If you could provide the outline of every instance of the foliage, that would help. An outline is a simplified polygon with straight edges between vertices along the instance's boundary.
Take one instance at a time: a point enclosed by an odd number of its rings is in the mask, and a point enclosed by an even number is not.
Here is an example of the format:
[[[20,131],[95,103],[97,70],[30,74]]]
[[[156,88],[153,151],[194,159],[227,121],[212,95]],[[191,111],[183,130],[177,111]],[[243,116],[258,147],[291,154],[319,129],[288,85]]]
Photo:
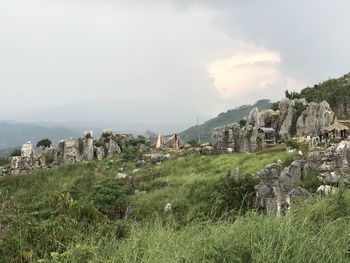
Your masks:
[[[299,147],[299,145],[296,139],[289,139],[285,141],[285,144],[287,148],[292,149],[298,149]]]
[[[273,103],[272,104],[271,109],[275,111],[277,111],[279,108],[279,102],[275,102]]]
[[[194,148],[199,147],[200,147],[200,142],[199,144],[198,140],[193,139],[186,142],[190,145],[190,146]]]
[[[292,100],[301,98],[300,94],[298,92],[294,91],[289,92],[287,89],[285,92],[286,99],[287,98]]]
[[[246,119],[243,119],[239,121],[240,127],[241,127],[245,126],[247,122]]]
[[[20,156],[21,156],[21,150],[17,148],[18,149],[14,149],[10,155],[11,157]]]
[[[122,209],[124,204],[125,198],[127,194],[127,189],[119,184],[116,180],[111,179],[107,179],[100,182],[93,187],[90,199],[93,203],[96,208],[101,212],[113,218],[122,218],[124,210]]]
[[[307,174],[306,174],[303,179],[300,186],[308,190],[309,192],[314,193],[316,192],[318,188],[321,184],[321,183],[318,178],[319,174],[318,172],[311,172]]]
[[[43,139],[41,139],[41,140],[37,142],[36,147],[49,148],[50,148],[52,143],[51,140],[50,140],[47,138]]]
[[[9,164],[9,159],[7,158],[0,158],[0,166],[5,166]]]

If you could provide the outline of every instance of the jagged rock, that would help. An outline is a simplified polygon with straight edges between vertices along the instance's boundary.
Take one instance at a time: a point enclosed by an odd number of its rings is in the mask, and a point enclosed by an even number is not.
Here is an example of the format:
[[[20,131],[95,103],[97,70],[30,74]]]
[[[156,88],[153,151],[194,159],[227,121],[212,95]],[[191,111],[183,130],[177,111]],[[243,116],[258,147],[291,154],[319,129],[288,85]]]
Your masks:
[[[82,161],[82,154],[81,156],[82,149],[80,150],[81,146],[80,148],[79,140],[72,138],[71,138],[60,141],[58,147],[58,152],[57,156],[59,165],[60,164],[74,164]]]
[[[21,150],[21,157],[25,158],[29,158],[33,159],[35,157],[34,152],[34,150],[31,142],[30,141],[26,142],[26,143],[22,145]]]
[[[259,118],[259,113],[256,107],[251,112],[248,117],[247,122],[244,127],[240,127],[240,125],[236,123],[218,128],[214,129],[210,140],[210,144],[214,149],[215,153],[221,153],[226,152],[229,147],[235,152],[252,152],[266,147],[265,139],[263,134],[258,132]]]
[[[108,129],[105,129],[102,133],[99,142],[103,147],[104,151],[104,156],[109,157],[107,156],[111,156],[122,153],[121,152],[121,149],[119,145],[117,143],[113,134],[112,130]]]
[[[99,147],[94,147],[94,155],[97,160],[102,160],[105,156],[105,152],[103,147],[101,146]]]
[[[94,158],[94,150],[93,139],[93,135],[92,131],[85,131],[83,135],[79,140],[79,144],[82,158],[82,160],[93,160]]]
[[[17,175],[24,174],[34,169],[33,163],[33,159],[25,157],[16,156],[10,158],[10,174],[13,175]]]
[[[298,118],[297,123],[297,133],[299,136],[310,135],[318,136],[323,130],[333,122],[334,118],[334,113],[331,108],[328,102],[324,101],[320,103],[311,102]]]
[[[292,125],[293,117],[295,113],[294,104],[294,100],[284,99],[280,101],[279,105],[280,117],[279,134],[281,139],[285,139],[289,137],[290,136],[290,132]]]
[[[253,108],[250,112],[246,121],[246,125],[250,125],[254,127],[261,127],[260,122],[260,114],[258,108],[254,107],[256,108]]]

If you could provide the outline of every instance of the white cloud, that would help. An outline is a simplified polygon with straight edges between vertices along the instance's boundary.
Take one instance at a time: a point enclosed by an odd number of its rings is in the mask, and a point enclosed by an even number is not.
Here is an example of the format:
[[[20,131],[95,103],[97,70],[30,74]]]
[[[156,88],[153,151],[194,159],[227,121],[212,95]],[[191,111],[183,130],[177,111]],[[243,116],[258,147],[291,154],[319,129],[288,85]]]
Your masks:
[[[215,87],[223,99],[227,100],[252,93],[259,94],[265,94],[267,91],[275,89],[279,86],[279,91],[289,88],[296,90],[300,89],[303,85],[291,77],[283,73],[280,68],[281,57],[279,53],[258,48],[253,48],[248,44],[246,49],[250,49],[250,52],[241,53],[225,58],[217,60],[209,64],[207,69],[213,81]],[[272,95],[270,98],[276,96]]]

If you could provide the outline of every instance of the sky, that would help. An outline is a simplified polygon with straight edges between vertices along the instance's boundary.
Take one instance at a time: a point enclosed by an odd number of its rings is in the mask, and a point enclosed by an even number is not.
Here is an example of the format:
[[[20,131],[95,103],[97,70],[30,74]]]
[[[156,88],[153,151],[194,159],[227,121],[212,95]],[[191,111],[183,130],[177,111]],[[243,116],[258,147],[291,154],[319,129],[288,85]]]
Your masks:
[[[0,119],[8,119],[32,121],[95,121],[119,123],[146,123],[176,125],[195,124],[198,118],[202,121],[219,113],[243,104],[250,104],[259,99],[280,100],[286,89],[297,91],[306,86],[315,84],[332,77],[339,77],[350,71],[350,36],[348,32],[350,1],[296,0],[291,1],[269,0],[262,1],[254,0],[211,1],[207,0],[150,0],[146,1],[78,0],[0,0]]]

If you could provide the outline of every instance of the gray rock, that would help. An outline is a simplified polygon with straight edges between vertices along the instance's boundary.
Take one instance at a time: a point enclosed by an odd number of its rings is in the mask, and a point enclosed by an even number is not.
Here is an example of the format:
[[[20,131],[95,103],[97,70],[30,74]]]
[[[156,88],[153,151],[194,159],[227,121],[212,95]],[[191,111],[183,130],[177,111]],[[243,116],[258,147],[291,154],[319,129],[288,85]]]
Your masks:
[[[324,101],[320,103],[311,102],[298,118],[297,123],[297,134],[300,136],[310,135],[317,136],[328,126],[333,122],[334,118],[334,114],[328,102]]]
[[[150,156],[151,160],[152,163],[155,164],[162,162],[164,159],[165,161],[165,156],[163,154],[157,153],[155,153]]]

